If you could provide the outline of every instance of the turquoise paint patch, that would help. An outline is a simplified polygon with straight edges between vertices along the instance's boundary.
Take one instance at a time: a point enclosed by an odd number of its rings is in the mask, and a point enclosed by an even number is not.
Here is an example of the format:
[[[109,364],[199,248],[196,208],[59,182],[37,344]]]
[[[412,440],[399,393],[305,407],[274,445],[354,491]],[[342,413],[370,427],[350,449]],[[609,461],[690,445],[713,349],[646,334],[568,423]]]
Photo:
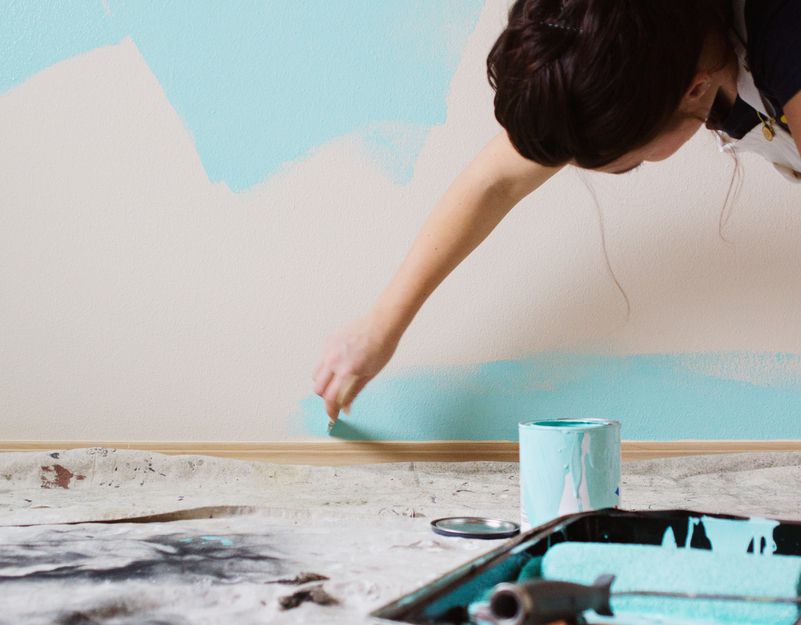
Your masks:
[[[801,439],[801,377],[792,371],[799,361],[795,355],[742,353],[688,354],[651,354],[626,356],[548,353],[521,360],[492,362],[481,365],[418,369],[400,375],[380,376],[371,382],[354,404],[351,416],[342,416],[331,435],[348,440],[516,440],[519,421],[559,418],[596,418],[622,421],[622,438],[640,440],[705,439]],[[327,419],[322,400],[311,394],[302,401],[294,421],[297,433],[326,436]],[[764,381],[764,371],[774,371],[785,362],[786,375],[770,377],[782,381],[776,384]],[[746,364],[755,381],[743,379]],[[738,371],[736,378],[724,377],[726,371]]]
[[[0,95],[37,72],[55,63],[93,49],[120,41],[124,36],[121,25],[105,14],[101,2],[70,1],[56,2],[44,0],[0,0]]]
[[[234,545],[234,543],[231,539],[219,536],[201,536],[201,540],[205,542],[217,542],[223,546],[230,547]]]
[[[211,181],[224,181],[234,190],[245,190],[279,169],[282,163],[302,157],[317,146],[344,134],[359,133],[396,182],[407,182],[427,129],[445,120],[448,87],[467,38],[475,26],[484,0],[350,0],[346,2],[178,1],[144,0],[108,1],[108,12],[100,2],[40,2],[10,2],[0,22],[0,94],[47,66],[78,53],[131,37],[194,137],[198,152]]]
[[[200,540],[204,542],[214,542],[218,543],[223,546],[228,547],[234,546],[234,542],[232,539],[219,536],[208,535],[204,536],[199,536]],[[192,537],[179,538],[179,542],[186,543],[190,543],[194,542],[194,538]]]

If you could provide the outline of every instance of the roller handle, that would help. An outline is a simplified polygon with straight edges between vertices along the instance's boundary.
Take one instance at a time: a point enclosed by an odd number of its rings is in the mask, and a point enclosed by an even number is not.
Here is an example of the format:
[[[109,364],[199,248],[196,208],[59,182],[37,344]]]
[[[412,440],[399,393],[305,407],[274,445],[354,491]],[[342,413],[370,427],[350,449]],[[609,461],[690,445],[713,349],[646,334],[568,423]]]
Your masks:
[[[573,621],[586,611],[593,610],[599,615],[614,616],[610,605],[611,586],[615,578],[613,575],[602,575],[590,586],[567,582],[544,580],[529,581],[519,584],[503,583],[496,586],[490,598],[489,609],[492,617],[497,625],[544,625],[562,620]]]

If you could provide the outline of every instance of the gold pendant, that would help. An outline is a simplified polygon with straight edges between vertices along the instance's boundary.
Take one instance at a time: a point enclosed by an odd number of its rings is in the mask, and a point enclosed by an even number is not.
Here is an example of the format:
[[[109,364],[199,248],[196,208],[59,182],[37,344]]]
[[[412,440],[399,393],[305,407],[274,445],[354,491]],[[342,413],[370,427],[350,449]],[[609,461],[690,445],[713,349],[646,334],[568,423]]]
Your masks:
[[[773,140],[776,135],[776,131],[768,124],[763,124],[762,132],[765,139],[769,142]]]

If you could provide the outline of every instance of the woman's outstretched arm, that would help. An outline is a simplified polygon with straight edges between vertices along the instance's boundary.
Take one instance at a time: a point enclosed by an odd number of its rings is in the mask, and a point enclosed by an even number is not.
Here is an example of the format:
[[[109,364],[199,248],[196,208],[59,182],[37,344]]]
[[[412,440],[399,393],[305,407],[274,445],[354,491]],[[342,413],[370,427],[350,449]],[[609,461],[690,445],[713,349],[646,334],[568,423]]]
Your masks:
[[[331,420],[336,420],[341,409],[349,410],[350,405],[361,390],[389,361],[406,329],[425,301],[451,271],[479,245],[518,202],[545,182],[560,169],[541,166],[520,156],[511,144],[506,134],[502,132],[486,145],[471,163],[463,170],[437,204],[425,222],[398,270],[376,301],[371,311],[329,338],[314,373],[314,391],[325,400],[326,410]]]

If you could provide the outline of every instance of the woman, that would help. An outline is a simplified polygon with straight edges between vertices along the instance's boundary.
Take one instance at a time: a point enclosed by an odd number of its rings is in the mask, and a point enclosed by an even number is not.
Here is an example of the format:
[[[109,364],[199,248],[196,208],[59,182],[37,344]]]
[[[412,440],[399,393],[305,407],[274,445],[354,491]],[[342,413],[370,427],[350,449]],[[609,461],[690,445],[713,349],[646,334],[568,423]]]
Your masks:
[[[314,391],[323,398],[332,424],[390,359],[401,337],[422,304],[452,270],[483,241],[514,205],[566,165],[621,175],[646,161],[660,161],[672,155],[704,124],[719,132],[722,149],[761,152],[788,180],[801,181],[801,0],[528,0],[517,0],[511,9],[509,23],[488,55],[488,77],[495,91],[495,116],[505,130],[492,140],[460,174],[429,216],[400,268],[368,314],[330,338],[314,374]]]

